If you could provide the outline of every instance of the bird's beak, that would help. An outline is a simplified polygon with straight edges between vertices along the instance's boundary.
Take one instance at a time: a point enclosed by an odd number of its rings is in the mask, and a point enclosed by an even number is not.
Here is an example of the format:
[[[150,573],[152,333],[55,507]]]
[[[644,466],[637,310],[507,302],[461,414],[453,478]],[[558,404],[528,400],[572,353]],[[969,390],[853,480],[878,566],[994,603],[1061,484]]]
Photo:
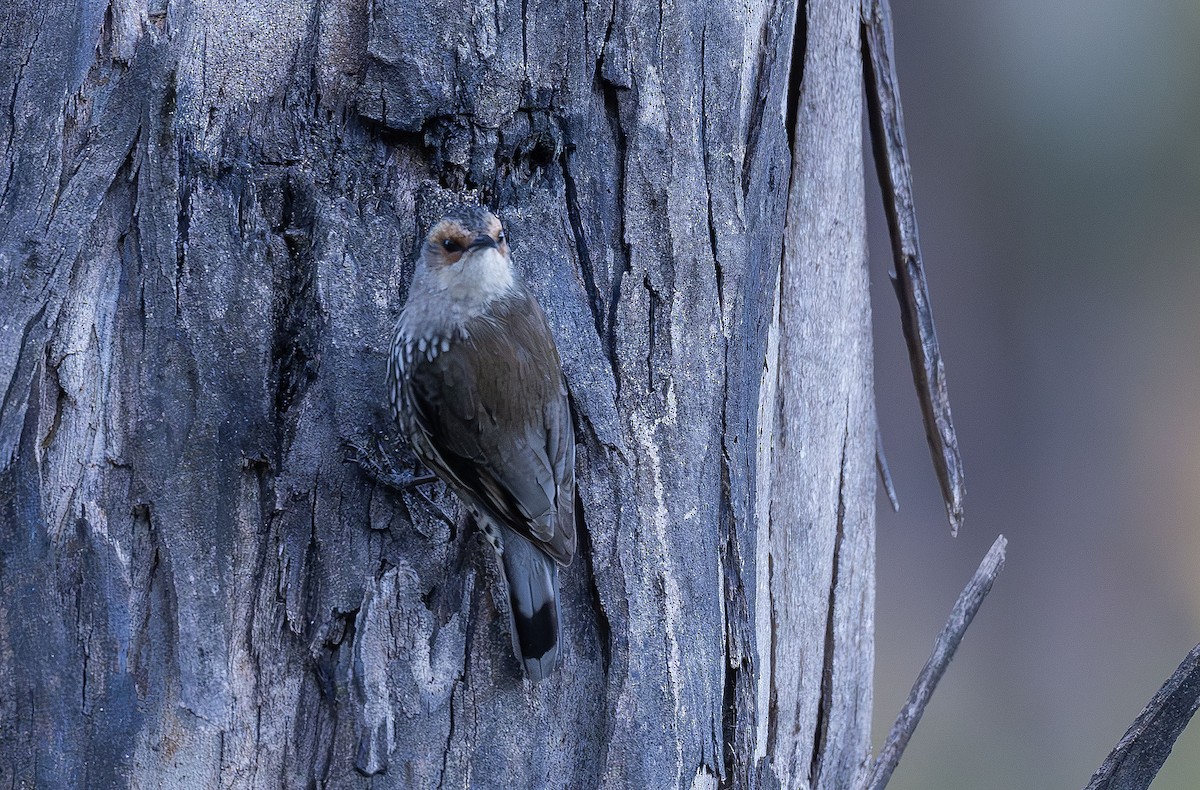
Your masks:
[[[469,245],[468,249],[491,248],[497,248],[498,246],[495,240],[490,236],[485,234],[481,234]]]

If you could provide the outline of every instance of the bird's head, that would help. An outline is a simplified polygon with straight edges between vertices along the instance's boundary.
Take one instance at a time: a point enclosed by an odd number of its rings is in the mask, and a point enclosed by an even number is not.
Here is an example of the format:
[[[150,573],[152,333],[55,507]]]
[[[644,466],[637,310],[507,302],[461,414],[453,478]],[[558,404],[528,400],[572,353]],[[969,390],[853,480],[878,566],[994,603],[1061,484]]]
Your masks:
[[[509,245],[500,220],[488,210],[477,206],[460,206],[451,211],[432,227],[422,245],[418,267],[409,293],[410,303],[423,305],[420,309],[424,321],[439,324],[458,324],[486,311],[493,302],[510,294],[518,287],[512,264]]]
[[[488,210],[477,206],[463,206],[453,210],[434,225],[426,238],[422,253],[427,265],[437,268],[453,267],[475,261],[480,258],[489,258],[497,255],[506,260],[511,260],[507,239],[499,219]]]

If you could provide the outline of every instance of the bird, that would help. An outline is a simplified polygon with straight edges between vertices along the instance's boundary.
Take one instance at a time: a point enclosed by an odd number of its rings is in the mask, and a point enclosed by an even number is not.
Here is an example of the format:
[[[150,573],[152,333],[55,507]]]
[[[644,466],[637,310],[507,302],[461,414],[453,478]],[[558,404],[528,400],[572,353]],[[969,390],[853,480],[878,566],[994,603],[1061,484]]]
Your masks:
[[[558,569],[570,566],[576,547],[575,510],[575,444],[567,387],[560,360],[545,313],[514,270],[508,239],[499,218],[481,206],[462,205],[451,210],[430,229],[421,246],[405,305],[397,322],[388,357],[388,396],[392,415],[418,457],[468,506],[499,556],[508,593],[513,651],[531,681],[542,681],[555,669],[561,647]]]

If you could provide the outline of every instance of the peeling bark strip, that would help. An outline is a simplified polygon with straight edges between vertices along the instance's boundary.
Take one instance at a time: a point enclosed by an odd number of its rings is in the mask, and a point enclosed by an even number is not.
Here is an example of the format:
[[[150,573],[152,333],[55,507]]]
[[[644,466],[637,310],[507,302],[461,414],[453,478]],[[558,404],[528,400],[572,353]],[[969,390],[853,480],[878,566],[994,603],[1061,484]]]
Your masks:
[[[1155,694],[1094,775],[1086,790],[1143,790],[1149,787],[1170,754],[1175,742],[1200,706],[1200,644],[1191,650],[1172,675]]]
[[[900,304],[901,320],[929,443],[953,535],[957,534],[963,518],[964,475],[951,415],[944,368],[939,349],[918,238],[911,170],[908,160],[898,85],[893,63],[893,40],[889,0],[863,0],[863,39],[866,52],[866,91],[875,162],[891,235],[895,269],[893,281]]]
[[[0,665],[0,785],[235,787],[847,787],[866,774],[871,701],[875,440],[860,131],[863,81],[859,3],[845,0],[743,2],[379,0],[103,3],[16,0],[0,22]],[[554,679],[529,687],[510,654],[497,569],[440,484],[396,494],[378,481],[412,479],[401,463],[345,464],[394,443],[383,403],[384,356],[422,231],[467,189],[500,210],[523,276],[548,314],[568,379],[577,435],[581,556],[562,577],[563,659]]]
[[[758,638],[761,659],[759,700],[767,706],[759,721],[759,753],[764,755],[768,774],[783,787],[845,788],[856,784],[868,765],[874,594],[874,472],[875,438],[870,320],[867,282],[861,136],[862,80],[858,9],[853,4],[812,1],[800,11],[806,18],[794,27],[806,35],[802,77],[796,81],[794,147],[778,298],[761,397],[765,425],[758,463],[769,475],[760,484]]]

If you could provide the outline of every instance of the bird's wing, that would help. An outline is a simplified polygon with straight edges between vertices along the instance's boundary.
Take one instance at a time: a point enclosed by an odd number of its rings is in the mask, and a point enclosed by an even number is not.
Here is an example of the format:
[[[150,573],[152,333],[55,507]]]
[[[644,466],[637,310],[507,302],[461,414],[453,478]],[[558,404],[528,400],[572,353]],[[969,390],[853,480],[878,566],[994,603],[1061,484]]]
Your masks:
[[[426,461],[472,504],[492,518],[534,541],[560,564],[569,564],[575,550],[574,507],[574,441],[568,402],[557,355],[543,314],[531,298],[525,296],[498,304],[489,317],[468,323],[466,337],[457,339],[432,359],[419,358],[409,372],[409,384],[416,425],[424,440]]]
[[[565,382],[560,373],[559,380],[559,396],[547,402],[545,410],[545,421],[548,431],[547,451],[553,472],[555,485],[557,520],[557,528],[551,542],[557,542],[559,551],[569,558],[573,556],[576,546],[575,515],[575,439],[570,406]]]

